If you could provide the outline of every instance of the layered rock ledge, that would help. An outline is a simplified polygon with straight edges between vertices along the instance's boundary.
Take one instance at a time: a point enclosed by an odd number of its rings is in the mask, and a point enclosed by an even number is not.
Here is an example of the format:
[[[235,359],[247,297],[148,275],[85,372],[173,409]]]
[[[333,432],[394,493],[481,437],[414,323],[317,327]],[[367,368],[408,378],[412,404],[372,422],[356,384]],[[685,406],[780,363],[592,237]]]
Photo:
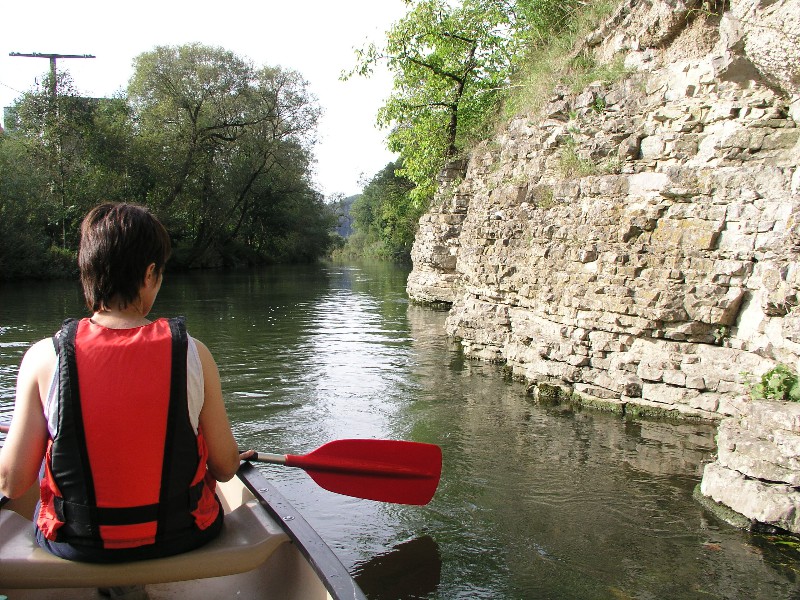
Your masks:
[[[747,404],[739,417],[724,419],[720,425],[717,438],[718,460],[705,466],[700,490],[703,495],[756,522],[800,535],[800,403],[753,402]]]

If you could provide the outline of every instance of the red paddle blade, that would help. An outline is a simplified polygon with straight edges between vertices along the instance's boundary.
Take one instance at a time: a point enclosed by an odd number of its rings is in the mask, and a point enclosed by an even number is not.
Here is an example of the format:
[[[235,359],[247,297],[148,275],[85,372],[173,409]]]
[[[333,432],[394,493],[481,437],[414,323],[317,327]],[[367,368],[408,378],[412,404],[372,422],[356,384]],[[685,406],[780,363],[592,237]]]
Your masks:
[[[424,505],[431,500],[438,486],[441,473],[442,461],[441,449],[437,445],[404,441],[368,439],[345,439],[330,442],[305,455],[286,455],[286,465],[304,469],[317,484],[327,490],[346,495],[373,500],[405,504]]]

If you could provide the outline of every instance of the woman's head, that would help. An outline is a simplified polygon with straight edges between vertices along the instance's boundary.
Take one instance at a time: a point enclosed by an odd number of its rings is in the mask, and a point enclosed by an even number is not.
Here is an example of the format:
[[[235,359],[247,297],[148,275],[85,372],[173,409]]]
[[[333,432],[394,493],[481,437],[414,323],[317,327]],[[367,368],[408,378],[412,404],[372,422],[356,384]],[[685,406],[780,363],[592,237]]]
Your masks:
[[[157,274],[161,274],[171,253],[171,244],[165,228],[147,208],[135,204],[119,203],[105,203],[93,208],[82,221],[78,261],[85,300],[88,308],[95,312],[109,308],[114,304],[124,308],[137,299],[149,266],[154,263]]]

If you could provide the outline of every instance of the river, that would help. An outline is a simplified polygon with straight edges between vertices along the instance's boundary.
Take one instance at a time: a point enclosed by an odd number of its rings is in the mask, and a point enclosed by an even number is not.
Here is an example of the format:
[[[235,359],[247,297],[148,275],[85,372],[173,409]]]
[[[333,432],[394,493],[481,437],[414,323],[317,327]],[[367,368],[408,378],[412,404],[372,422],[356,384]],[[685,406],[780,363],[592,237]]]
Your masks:
[[[271,466],[260,467],[331,545],[371,598],[486,599],[800,599],[800,552],[773,538],[748,534],[720,522],[691,498],[703,466],[714,454],[714,427],[700,424],[631,420],[598,411],[533,404],[525,394],[525,385],[508,377],[500,366],[466,360],[444,333],[445,312],[410,304],[405,294],[406,270],[385,265],[350,266],[325,264],[230,273],[212,272],[167,275],[152,316],[186,315],[190,333],[208,344],[219,365],[230,418],[239,444],[267,452],[303,454],[330,440],[345,438],[389,438],[434,443],[443,447],[444,464],[441,484],[432,502],[424,507],[394,505],[340,496],[319,488],[303,471]],[[17,366],[26,346],[53,333],[64,316],[85,315],[76,283],[50,282],[0,285],[0,415],[10,412]]]

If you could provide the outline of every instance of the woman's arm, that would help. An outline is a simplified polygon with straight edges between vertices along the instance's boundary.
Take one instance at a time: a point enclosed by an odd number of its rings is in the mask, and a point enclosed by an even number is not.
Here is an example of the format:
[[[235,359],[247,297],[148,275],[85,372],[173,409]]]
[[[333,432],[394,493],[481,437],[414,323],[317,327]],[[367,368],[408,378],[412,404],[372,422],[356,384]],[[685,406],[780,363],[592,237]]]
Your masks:
[[[199,418],[199,423],[206,441],[209,453],[208,468],[213,477],[219,481],[227,481],[234,476],[239,466],[239,453],[231,429],[224,404],[218,368],[208,348],[202,343],[195,339],[203,370],[204,388],[204,403]]]
[[[46,395],[54,372],[57,360],[52,341],[49,337],[33,345],[24,356],[18,373],[15,406],[8,435],[0,452],[0,493],[11,498],[19,497],[36,481],[45,453],[48,437],[47,425],[43,408],[43,399]]]

